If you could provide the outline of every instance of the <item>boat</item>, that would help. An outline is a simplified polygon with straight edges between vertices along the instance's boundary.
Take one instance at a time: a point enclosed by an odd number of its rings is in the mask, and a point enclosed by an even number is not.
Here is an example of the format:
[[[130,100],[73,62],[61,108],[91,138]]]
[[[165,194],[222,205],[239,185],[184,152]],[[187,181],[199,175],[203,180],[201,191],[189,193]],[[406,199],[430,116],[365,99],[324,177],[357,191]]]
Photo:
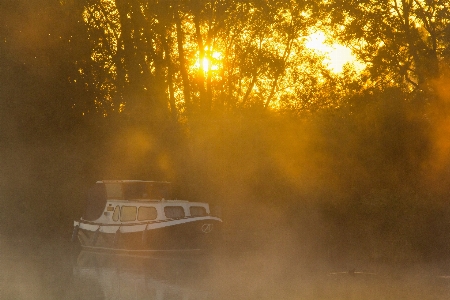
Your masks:
[[[207,249],[211,249],[220,238],[222,219],[216,216],[211,215],[209,204],[201,202],[192,202],[185,200],[171,199],[171,186],[170,182],[134,180],[103,180],[97,182],[88,192],[86,209],[84,215],[78,220],[74,221],[72,240],[78,239],[83,249],[93,251],[103,251],[124,252],[132,254],[148,254],[160,252],[171,253],[201,251]]]

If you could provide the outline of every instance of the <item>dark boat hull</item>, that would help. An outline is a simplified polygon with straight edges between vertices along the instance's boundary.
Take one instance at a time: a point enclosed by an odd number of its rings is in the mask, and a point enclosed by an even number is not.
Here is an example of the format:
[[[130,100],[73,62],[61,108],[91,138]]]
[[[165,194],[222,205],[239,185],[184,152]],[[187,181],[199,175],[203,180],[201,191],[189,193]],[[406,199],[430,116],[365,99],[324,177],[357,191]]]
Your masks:
[[[131,232],[123,232],[119,229],[114,233],[105,233],[100,230],[94,231],[79,228],[77,235],[82,247],[89,250],[101,251],[128,252],[139,254],[143,254],[155,252],[165,252],[169,253],[186,252],[194,252],[213,248],[219,242],[221,234],[221,222],[214,220],[199,220],[186,223],[172,225],[154,229],[150,229]]]

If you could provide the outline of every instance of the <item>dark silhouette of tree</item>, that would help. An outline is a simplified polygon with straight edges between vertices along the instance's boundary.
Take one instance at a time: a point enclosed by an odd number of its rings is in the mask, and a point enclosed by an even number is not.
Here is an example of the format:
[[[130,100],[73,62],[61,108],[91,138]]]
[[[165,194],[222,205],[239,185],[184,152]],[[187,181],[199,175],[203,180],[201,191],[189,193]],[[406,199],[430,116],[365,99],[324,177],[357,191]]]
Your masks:
[[[335,0],[324,2],[321,11],[326,14],[321,18],[336,31],[335,38],[352,48],[359,58],[367,63],[369,72],[367,86],[383,89],[394,86],[401,87],[405,90],[432,93],[431,81],[438,78],[444,65],[448,63],[450,17],[449,2],[440,0],[424,1],[420,0],[348,1]]]
[[[317,20],[311,18],[313,6],[308,2],[278,1],[237,1],[221,0],[201,1],[197,0],[183,1],[140,1],[124,0],[107,2],[90,0],[85,2],[85,8],[82,17],[87,29],[91,51],[91,65],[80,69],[85,76],[90,76],[96,93],[94,101],[97,110],[106,115],[116,112],[124,112],[132,117],[158,115],[163,119],[170,114],[175,121],[179,115],[207,114],[211,111],[225,111],[255,106],[278,109],[283,106],[297,109],[330,106],[330,94],[337,94],[327,84],[328,78],[336,84],[338,77],[322,66],[322,58],[304,47],[304,40]]]

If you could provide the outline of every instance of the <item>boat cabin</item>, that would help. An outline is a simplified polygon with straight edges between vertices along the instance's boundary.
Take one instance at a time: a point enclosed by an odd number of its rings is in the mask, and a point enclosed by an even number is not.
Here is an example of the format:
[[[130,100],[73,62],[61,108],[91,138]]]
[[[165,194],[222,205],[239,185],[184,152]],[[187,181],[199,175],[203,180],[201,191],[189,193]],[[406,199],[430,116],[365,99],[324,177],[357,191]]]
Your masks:
[[[106,181],[98,181],[94,187],[89,191],[88,196],[86,210],[82,219],[88,221],[94,221],[102,223],[119,224],[129,222],[146,222],[170,219],[179,219],[191,217],[201,217],[210,215],[209,205],[206,203],[192,202],[181,200],[167,200],[171,198],[171,190],[169,182],[144,181],[132,180],[110,180]]]

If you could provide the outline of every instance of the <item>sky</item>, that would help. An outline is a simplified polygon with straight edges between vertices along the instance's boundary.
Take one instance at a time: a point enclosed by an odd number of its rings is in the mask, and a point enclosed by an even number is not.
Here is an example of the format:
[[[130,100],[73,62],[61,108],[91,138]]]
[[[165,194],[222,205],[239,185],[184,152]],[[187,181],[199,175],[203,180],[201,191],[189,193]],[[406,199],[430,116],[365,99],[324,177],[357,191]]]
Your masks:
[[[361,71],[364,69],[364,64],[358,61],[349,48],[339,44],[338,43],[328,44],[326,40],[327,38],[324,32],[318,31],[310,35],[309,35],[306,41],[306,46],[319,52],[327,57],[324,61],[333,72],[338,73],[342,72],[344,65],[348,63],[353,65],[356,70]]]

